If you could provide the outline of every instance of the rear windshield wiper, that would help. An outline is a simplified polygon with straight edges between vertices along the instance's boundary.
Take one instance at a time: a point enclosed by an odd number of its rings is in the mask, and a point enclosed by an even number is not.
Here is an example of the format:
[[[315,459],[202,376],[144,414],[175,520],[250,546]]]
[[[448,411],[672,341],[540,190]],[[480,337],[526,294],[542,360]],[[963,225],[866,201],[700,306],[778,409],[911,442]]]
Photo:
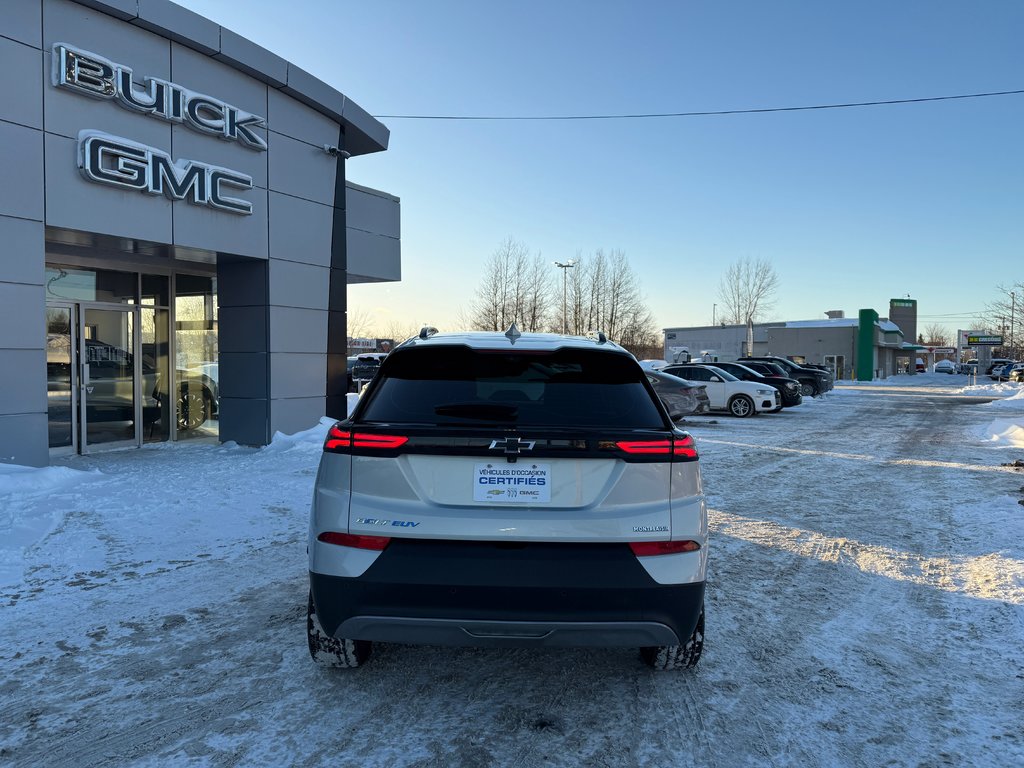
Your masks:
[[[518,407],[495,403],[473,402],[451,403],[437,406],[433,409],[436,415],[458,418],[477,419],[501,421],[515,421],[518,416]]]

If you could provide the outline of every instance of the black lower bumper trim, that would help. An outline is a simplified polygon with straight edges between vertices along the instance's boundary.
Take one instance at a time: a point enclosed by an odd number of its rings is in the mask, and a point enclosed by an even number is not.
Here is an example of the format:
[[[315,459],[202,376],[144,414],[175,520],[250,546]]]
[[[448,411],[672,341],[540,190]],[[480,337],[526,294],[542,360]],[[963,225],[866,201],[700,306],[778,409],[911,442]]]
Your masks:
[[[363,576],[352,578],[310,573],[310,581],[318,618],[327,634],[354,639],[449,645],[559,645],[563,646],[668,645],[690,638],[703,605],[704,583],[662,585],[653,580],[626,544],[580,544],[464,542],[395,539]]]

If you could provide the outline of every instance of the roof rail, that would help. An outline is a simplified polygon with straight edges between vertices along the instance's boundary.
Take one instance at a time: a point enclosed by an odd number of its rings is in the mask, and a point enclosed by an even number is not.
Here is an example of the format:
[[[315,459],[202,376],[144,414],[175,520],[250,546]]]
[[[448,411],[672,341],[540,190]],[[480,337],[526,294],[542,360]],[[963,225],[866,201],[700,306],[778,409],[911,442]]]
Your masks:
[[[434,327],[430,326],[423,326],[419,332],[418,337],[419,338],[424,340],[438,333],[438,329]]]

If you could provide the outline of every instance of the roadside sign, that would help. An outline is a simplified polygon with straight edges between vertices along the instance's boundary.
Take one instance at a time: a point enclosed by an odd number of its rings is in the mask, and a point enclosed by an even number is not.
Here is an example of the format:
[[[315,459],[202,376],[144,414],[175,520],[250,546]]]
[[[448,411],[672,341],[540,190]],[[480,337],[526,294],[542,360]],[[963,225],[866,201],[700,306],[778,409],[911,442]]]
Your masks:
[[[1003,335],[967,335],[967,346],[1003,346]]]

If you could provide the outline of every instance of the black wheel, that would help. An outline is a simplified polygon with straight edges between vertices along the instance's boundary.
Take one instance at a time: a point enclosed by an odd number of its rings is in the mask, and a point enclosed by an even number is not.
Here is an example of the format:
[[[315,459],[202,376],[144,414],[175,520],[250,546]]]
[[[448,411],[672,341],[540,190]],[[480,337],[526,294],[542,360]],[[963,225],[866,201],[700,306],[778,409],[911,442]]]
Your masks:
[[[703,605],[694,632],[685,644],[673,646],[644,647],[640,649],[641,656],[645,663],[657,670],[689,669],[695,667],[701,657],[704,640],[705,614]]]
[[[811,384],[802,381],[800,385],[801,389],[801,394],[805,397],[812,397],[816,395],[816,391],[815,387]]]
[[[210,405],[211,400],[205,388],[186,384],[181,387],[177,404],[177,426],[179,431],[188,431],[196,429],[204,424],[209,417],[211,409]]]
[[[372,654],[372,645],[370,641],[333,638],[324,632],[316,615],[311,592],[308,597],[307,618],[307,637],[310,656],[318,665],[328,668],[357,668],[368,661]]]
[[[742,418],[750,416],[755,413],[755,406],[753,400],[745,395],[736,395],[729,403],[729,412],[734,416]]]

